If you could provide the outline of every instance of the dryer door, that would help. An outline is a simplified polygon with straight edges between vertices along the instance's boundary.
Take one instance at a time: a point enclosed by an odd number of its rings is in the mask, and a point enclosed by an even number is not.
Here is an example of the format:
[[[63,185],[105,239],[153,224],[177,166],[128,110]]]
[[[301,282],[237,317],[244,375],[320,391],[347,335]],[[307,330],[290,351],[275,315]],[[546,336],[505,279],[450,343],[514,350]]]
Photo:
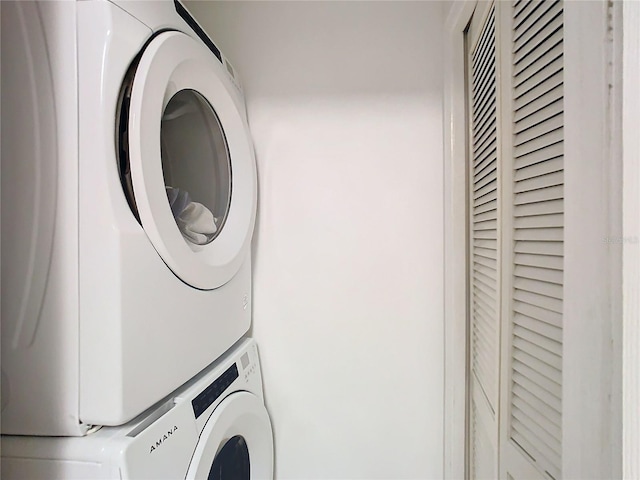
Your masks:
[[[199,289],[214,289],[226,283],[236,274],[248,251],[255,219],[256,203],[256,175],[254,155],[246,122],[234,98],[237,93],[222,64],[209,50],[182,32],[168,31],[154,37],[142,53],[138,63],[130,72],[132,80],[130,91],[125,93],[129,111],[120,120],[120,129],[127,132],[120,139],[120,150],[125,152],[129,163],[123,168],[121,159],[121,175],[130,173],[130,180],[123,180],[123,186],[131,188],[130,203],[153,246],[171,270],[185,282]]]
[[[204,427],[188,470],[186,478],[190,480],[269,480],[273,478],[273,441],[270,420],[267,412],[259,397],[247,392],[237,392],[226,397],[214,410]]]

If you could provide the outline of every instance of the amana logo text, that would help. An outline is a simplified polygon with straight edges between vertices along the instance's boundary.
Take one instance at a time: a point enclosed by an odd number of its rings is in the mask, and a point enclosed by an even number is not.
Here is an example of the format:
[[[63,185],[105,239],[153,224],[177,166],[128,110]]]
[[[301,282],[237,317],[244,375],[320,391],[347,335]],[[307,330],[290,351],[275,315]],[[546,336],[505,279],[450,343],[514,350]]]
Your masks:
[[[151,445],[149,454],[150,453],[152,453],[164,443],[167,439],[171,437],[178,428],[176,424],[174,427],[169,430],[160,438],[153,444]]]

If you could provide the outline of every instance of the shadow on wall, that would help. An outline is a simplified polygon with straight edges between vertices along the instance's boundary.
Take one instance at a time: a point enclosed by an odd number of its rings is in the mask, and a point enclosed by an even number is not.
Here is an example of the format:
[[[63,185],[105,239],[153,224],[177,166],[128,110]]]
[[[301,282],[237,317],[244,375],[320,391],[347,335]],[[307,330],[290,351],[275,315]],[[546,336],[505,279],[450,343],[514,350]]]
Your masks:
[[[431,64],[428,59],[440,56],[441,45],[433,41],[433,35],[429,30],[429,15],[440,11],[433,7],[434,2],[216,2],[191,1],[187,5],[197,17],[209,20],[205,27],[233,63],[240,76],[248,99],[256,96],[307,95],[383,94],[396,95],[422,93],[432,87],[441,92],[441,75],[434,75],[429,71],[440,66]],[[416,32],[421,30],[424,38],[417,38]],[[209,14],[213,7],[217,15]],[[426,54],[417,56],[417,50]]]

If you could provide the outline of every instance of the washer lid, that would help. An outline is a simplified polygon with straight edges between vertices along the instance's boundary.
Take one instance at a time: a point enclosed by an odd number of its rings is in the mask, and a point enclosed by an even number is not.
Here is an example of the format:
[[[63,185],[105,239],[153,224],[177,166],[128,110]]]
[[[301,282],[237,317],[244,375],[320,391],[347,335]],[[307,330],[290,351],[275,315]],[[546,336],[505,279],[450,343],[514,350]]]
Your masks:
[[[201,289],[214,289],[226,283],[237,273],[249,249],[256,214],[256,178],[255,161],[246,123],[233,98],[233,86],[220,62],[200,43],[183,33],[171,31],[159,34],[149,44],[141,55],[132,84],[128,123],[129,160],[135,201],[142,226],[154,247],[171,270],[186,283]]]
[[[186,476],[187,479],[230,480],[269,479],[273,478],[273,440],[269,416],[261,400],[253,394],[243,391],[234,393],[225,398],[214,410],[203,428]]]

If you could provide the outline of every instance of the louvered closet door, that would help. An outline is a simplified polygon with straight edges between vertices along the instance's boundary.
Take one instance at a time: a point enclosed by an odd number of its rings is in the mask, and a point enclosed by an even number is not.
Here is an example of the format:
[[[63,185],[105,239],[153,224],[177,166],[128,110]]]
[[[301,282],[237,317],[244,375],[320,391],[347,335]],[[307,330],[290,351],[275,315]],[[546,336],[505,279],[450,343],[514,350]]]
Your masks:
[[[500,305],[498,300],[500,263],[498,258],[499,244],[499,224],[498,151],[497,112],[498,106],[496,62],[495,7],[488,3],[479,3],[467,34],[467,57],[469,113],[470,231],[469,245],[470,273],[470,404],[470,471],[472,478],[495,479],[497,475],[499,372],[499,319]]]
[[[494,5],[478,4],[467,34],[467,72],[469,115],[469,243],[470,381],[470,478],[501,478],[519,480],[561,478],[562,454],[562,324],[563,290],[563,5],[560,1],[498,2]]]
[[[503,288],[502,384],[500,422],[500,478],[526,479],[545,478],[561,479],[562,435],[562,321],[563,287],[563,4],[559,1],[522,1],[501,4],[501,26],[511,39],[503,45],[502,87],[506,101],[502,110],[505,142],[503,146],[504,185]]]

